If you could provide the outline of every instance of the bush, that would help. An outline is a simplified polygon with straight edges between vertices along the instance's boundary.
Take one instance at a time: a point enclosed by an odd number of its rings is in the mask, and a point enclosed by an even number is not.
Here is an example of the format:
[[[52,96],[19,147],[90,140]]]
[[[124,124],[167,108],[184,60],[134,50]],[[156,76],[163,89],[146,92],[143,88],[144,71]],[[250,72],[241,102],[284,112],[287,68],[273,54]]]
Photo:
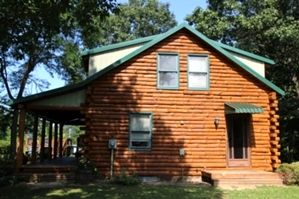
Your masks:
[[[295,162],[293,163],[285,163],[281,164],[279,168],[276,171],[280,176],[283,180],[284,184],[289,185],[299,185],[299,162]]]
[[[14,168],[15,164],[14,158],[9,154],[9,145],[5,144],[2,142],[0,146],[0,187],[10,185],[16,184],[17,180],[15,176],[13,176],[14,172]]]
[[[131,175],[127,175],[125,171],[126,170],[121,170],[121,175],[115,178],[114,181],[115,183],[128,186],[137,185],[141,184],[141,179],[134,173]]]
[[[7,176],[0,178],[0,187],[11,186],[9,185],[14,185],[23,180],[25,179],[19,179],[15,176],[11,175],[12,176]]]
[[[76,171],[77,173],[80,172],[78,173],[82,172],[86,172],[88,171],[95,174],[97,173],[97,169],[92,161],[88,160],[84,158],[81,158],[77,163],[77,169]]]
[[[15,162],[13,157],[10,155],[9,150],[9,145],[1,145],[0,148],[0,178],[2,178],[6,176],[13,175],[14,170],[14,166]]]

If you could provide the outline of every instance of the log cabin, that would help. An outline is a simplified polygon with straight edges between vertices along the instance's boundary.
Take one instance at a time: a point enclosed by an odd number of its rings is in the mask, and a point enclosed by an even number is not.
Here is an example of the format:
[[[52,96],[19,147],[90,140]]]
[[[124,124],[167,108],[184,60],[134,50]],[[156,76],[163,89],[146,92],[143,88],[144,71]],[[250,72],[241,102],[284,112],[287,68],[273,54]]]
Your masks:
[[[112,172],[116,174],[123,170],[143,176],[201,176],[202,170],[252,170],[273,171],[280,165],[279,134],[278,95],[284,95],[284,91],[265,78],[265,69],[274,64],[273,60],[211,40],[187,24],[183,23],[165,33],[161,34],[93,49],[82,52],[82,60],[89,77],[80,83],[29,96],[13,101],[12,107],[19,111],[19,128],[17,152],[17,168],[21,167],[24,137],[24,123],[27,113],[33,114],[51,124],[55,123],[55,132],[53,137],[57,137],[59,133],[58,125],[80,125],[84,132],[84,156],[96,165],[100,174],[107,176]],[[113,157],[113,163],[111,168],[111,157]]]

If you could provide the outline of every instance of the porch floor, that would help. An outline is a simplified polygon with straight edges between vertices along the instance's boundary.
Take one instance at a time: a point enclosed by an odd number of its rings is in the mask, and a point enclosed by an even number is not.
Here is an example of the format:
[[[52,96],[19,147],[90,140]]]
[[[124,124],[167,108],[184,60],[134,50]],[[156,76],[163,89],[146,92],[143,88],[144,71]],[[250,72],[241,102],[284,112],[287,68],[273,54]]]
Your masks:
[[[28,164],[24,165],[20,168],[19,168],[17,172],[22,173],[67,173],[73,171],[76,167],[76,158],[74,157],[60,157],[58,158],[57,158],[49,160],[43,160],[45,161],[41,163],[41,162],[34,164]]]
[[[50,167],[60,167],[75,166],[76,164],[76,158],[74,157],[59,157],[54,159],[48,160],[44,160],[44,162],[39,162],[33,165],[34,164],[27,164],[22,167],[27,168]]]
[[[262,171],[254,170],[211,170],[207,171],[202,171],[202,180],[211,184],[216,187],[228,188],[229,187],[233,188],[236,187],[236,188],[241,186],[244,187],[267,186],[283,186],[283,182],[282,180],[277,173],[271,172]]]
[[[40,162],[33,165],[34,164],[28,164],[24,165],[20,168],[19,168],[15,174],[20,177],[29,182],[74,182],[74,171],[76,168],[76,161],[77,161],[75,157],[60,157],[54,159],[48,160],[44,160],[44,162],[40,163]]]

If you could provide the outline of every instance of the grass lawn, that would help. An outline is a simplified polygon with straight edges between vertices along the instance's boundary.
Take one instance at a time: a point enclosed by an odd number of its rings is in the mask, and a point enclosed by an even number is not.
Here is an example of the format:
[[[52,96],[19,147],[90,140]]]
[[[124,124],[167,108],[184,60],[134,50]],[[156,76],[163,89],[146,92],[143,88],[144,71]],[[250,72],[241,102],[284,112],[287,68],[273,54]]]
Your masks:
[[[241,190],[223,190],[205,186],[194,186],[188,187],[164,185],[125,186],[111,185],[69,185],[50,187],[41,187],[37,188],[33,186],[21,185],[10,187],[0,188],[0,199],[17,199],[21,198],[26,199],[36,199],[53,198],[74,199],[80,198],[93,199],[129,199],[131,198],[152,199],[221,199],[219,198],[228,199],[232,199],[236,198],[241,199],[245,198],[260,199],[294,199],[299,198],[299,187],[259,187],[255,189]]]

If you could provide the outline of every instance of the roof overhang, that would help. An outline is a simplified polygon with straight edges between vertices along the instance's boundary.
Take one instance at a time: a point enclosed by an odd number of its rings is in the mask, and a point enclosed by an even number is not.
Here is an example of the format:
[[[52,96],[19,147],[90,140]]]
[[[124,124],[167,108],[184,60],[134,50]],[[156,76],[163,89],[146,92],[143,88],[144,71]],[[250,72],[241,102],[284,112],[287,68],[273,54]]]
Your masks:
[[[249,114],[260,113],[264,112],[264,109],[258,106],[254,105],[250,103],[238,102],[226,102],[225,105],[225,114]]]
[[[66,91],[62,88],[58,89],[52,90],[18,99],[13,101],[15,103],[10,106],[18,108],[19,106],[25,108],[26,112],[32,114],[36,114],[41,117],[47,120],[62,124],[77,125],[84,125],[84,121],[82,121],[85,117],[84,112],[85,108],[81,106],[85,101],[86,96],[86,92],[85,88],[77,89]]]

